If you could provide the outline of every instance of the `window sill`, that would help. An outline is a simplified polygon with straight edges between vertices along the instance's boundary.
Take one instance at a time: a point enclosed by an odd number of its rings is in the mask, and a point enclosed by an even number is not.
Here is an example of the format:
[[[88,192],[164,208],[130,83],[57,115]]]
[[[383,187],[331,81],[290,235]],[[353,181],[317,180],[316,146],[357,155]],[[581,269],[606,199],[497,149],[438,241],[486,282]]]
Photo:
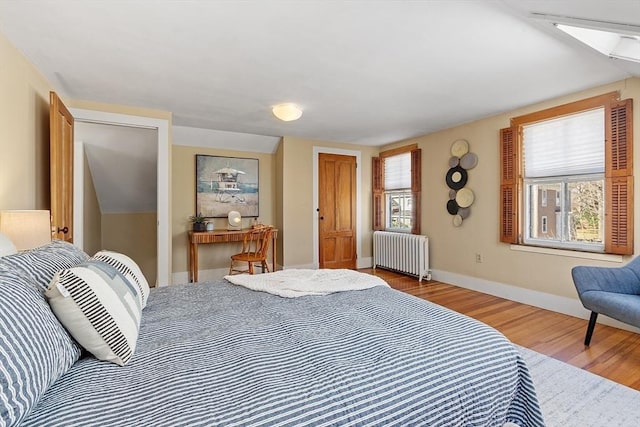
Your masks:
[[[529,252],[574,258],[595,260],[618,263],[622,263],[624,261],[622,255],[608,254],[579,251],[557,249],[534,246],[516,245],[510,245],[510,249],[516,251]]]

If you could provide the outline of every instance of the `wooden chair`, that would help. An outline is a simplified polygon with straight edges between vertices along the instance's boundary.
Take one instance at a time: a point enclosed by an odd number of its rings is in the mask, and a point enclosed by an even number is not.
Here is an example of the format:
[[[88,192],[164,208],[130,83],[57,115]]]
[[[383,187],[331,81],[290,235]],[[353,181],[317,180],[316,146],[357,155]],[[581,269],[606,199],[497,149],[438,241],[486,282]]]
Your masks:
[[[231,262],[229,271],[229,275],[244,273],[254,274],[254,264],[260,264],[263,272],[270,272],[266,259],[268,248],[272,237],[273,227],[267,226],[250,230],[244,235],[242,252],[231,256]],[[235,262],[242,263],[247,263],[248,269],[233,268]]]

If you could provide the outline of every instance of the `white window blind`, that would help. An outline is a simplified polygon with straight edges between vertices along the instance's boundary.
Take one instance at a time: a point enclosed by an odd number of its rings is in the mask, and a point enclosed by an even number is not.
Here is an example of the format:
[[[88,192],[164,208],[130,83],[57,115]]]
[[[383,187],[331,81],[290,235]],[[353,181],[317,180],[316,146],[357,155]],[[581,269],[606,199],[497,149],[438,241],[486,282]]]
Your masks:
[[[411,188],[411,152],[401,154],[384,158],[384,187],[385,191]]]
[[[523,126],[524,169],[526,178],[533,178],[557,176],[580,175],[604,172],[604,107],[530,125]]]

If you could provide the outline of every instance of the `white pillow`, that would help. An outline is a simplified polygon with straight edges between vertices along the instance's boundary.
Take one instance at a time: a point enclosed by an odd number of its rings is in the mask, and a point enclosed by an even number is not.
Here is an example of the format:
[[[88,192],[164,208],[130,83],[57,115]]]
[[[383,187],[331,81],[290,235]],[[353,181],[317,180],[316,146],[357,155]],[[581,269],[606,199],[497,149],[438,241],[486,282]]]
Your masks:
[[[91,259],[104,262],[112,266],[138,287],[139,293],[138,293],[141,299],[141,307],[145,309],[150,289],[148,283],[139,266],[128,256],[112,251],[103,250],[96,253]]]
[[[2,233],[0,233],[0,257],[10,255],[16,254],[17,253],[17,249],[13,243],[7,236]]]
[[[80,345],[99,359],[109,361],[122,366],[128,362],[134,353],[138,336],[142,308],[136,286],[110,265],[100,261],[91,260],[77,266],[63,270],[56,274],[45,294],[55,315]]]

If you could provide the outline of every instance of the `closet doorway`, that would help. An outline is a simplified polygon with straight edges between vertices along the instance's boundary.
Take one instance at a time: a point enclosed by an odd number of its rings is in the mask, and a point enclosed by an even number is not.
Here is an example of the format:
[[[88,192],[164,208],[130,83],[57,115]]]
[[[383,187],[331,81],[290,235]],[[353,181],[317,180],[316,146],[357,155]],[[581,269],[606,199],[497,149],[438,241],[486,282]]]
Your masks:
[[[157,158],[158,153],[156,129],[86,122],[76,120],[74,128],[75,138],[74,145],[78,160],[77,168],[82,168],[82,177],[78,183],[83,194],[82,212],[82,248],[91,255],[101,249],[107,249],[128,255],[139,265],[150,284],[156,284],[157,268]]]
[[[144,255],[140,264],[151,285],[166,286],[172,283],[171,270],[171,242],[169,220],[170,216],[169,133],[168,120],[89,110],[69,108],[75,120],[74,163],[74,208],[75,240],[78,245],[84,248],[85,238],[84,234],[90,230],[89,224],[85,225],[85,168],[90,168],[91,156],[84,153],[88,142],[80,140],[85,137],[82,133],[78,135],[78,126],[87,125],[111,126],[115,128],[124,128],[147,136],[155,141],[155,147],[149,149],[155,151],[155,157],[144,160],[140,158],[126,162],[131,170],[126,173],[138,176],[136,187],[146,186],[142,191],[149,193],[153,192],[155,196],[155,221],[149,219],[152,210],[147,199],[145,212],[137,212],[125,226],[120,223],[120,218],[110,217],[105,220],[110,224],[108,228],[144,228],[148,231],[139,230],[143,237],[131,234],[119,239],[128,247],[138,247],[133,251],[142,251]],[[148,162],[154,165],[150,167],[155,173],[149,171],[149,167],[145,168],[147,173],[135,175],[135,169]],[[109,235],[108,241],[113,250],[122,243],[114,242]],[[97,236],[88,237],[87,243],[96,246]],[[96,149],[89,147],[89,151],[93,150],[100,154],[107,154],[102,148]],[[95,222],[97,217],[94,213],[86,219]],[[155,256],[151,258],[152,250],[148,246],[155,246]],[[129,199],[138,197],[125,193]],[[100,198],[97,187],[95,199]],[[118,187],[126,187],[128,184],[117,184]],[[155,228],[155,239],[153,232],[149,228]],[[122,158],[111,153],[111,157]],[[91,230],[97,230],[94,223]],[[115,184],[107,182],[107,187]],[[88,187],[89,196],[92,190]],[[109,206],[116,202],[112,200]],[[153,266],[155,260],[155,275]]]

